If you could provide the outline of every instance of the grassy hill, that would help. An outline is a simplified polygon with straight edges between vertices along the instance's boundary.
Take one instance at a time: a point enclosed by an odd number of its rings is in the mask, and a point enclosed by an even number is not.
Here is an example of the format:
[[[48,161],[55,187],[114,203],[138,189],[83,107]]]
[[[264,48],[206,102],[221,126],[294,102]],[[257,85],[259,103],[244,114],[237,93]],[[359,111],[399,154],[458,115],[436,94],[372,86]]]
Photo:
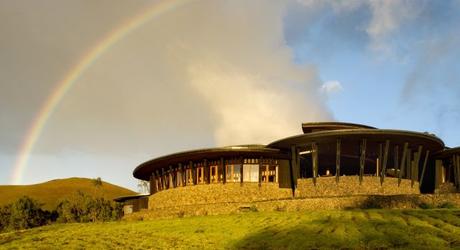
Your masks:
[[[26,230],[0,234],[0,246],[7,248],[38,248],[42,249],[85,248],[104,249],[108,248],[139,249],[291,249],[346,248],[357,249],[372,248],[439,249],[460,248],[460,209],[434,209],[432,210],[363,210],[329,211],[279,212],[251,212],[228,215],[191,217],[148,221],[128,221],[101,223],[71,224],[59,224]]]
[[[82,178],[69,178],[65,179],[58,179],[38,184],[30,185],[0,185],[0,206],[16,201],[19,198],[25,195],[37,200],[42,203],[45,209],[54,209],[60,201],[73,195],[79,190],[90,195],[101,195],[109,200],[119,196],[130,195],[136,194],[136,193],[128,189],[105,182],[103,182],[101,187],[96,187],[92,179]]]

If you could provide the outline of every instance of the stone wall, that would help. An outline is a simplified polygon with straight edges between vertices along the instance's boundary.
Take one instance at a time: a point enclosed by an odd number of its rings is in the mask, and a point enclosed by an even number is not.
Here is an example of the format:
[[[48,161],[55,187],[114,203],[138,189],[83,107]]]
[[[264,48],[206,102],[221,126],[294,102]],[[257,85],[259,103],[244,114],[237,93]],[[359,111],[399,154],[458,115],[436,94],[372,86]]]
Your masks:
[[[363,179],[362,184],[359,183],[359,176],[341,176],[337,185],[335,177],[323,177],[317,178],[317,182],[315,186],[312,179],[298,179],[295,195],[300,198],[313,197],[349,196],[354,195],[385,195],[408,194],[419,194],[419,182],[414,182],[414,187],[411,187],[411,180],[403,179],[402,178],[400,186],[398,186],[398,178],[385,177],[383,185],[380,184],[380,177],[372,176],[364,176]]]
[[[183,217],[202,215],[208,215],[229,214],[260,211],[299,211],[322,210],[350,209],[359,208],[374,208],[397,209],[420,208],[423,203],[433,207],[438,207],[444,204],[448,203],[460,208],[460,193],[454,194],[446,194],[424,195],[419,194],[405,195],[363,195],[343,197],[309,198],[295,198],[280,200],[272,200],[248,202],[220,203],[201,204],[180,206],[173,206],[166,208],[154,208],[149,210],[145,210],[125,216],[125,220],[146,220],[160,218]]]
[[[170,208],[170,207],[207,204],[214,204],[246,202],[262,201],[284,199],[292,198],[292,189],[279,188],[277,183],[264,183],[260,185],[257,183],[227,183],[225,184],[209,184],[179,187],[158,192],[149,197],[149,209]]]

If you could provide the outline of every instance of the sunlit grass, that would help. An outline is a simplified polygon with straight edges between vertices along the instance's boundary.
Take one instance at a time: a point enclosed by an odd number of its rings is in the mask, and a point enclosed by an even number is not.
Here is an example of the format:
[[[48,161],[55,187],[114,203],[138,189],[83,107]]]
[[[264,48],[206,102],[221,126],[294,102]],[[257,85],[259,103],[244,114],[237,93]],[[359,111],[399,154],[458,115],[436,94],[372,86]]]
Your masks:
[[[460,248],[460,210],[436,209],[438,210],[364,210],[330,211],[278,212],[249,212],[240,214],[181,218],[130,222],[126,221],[88,224],[59,224],[17,232],[0,234],[0,248],[97,248],[151,248],[155,249],[174,248],[190,249],[255,248],[281,249],[306,248],[394,248],[427,249]]]

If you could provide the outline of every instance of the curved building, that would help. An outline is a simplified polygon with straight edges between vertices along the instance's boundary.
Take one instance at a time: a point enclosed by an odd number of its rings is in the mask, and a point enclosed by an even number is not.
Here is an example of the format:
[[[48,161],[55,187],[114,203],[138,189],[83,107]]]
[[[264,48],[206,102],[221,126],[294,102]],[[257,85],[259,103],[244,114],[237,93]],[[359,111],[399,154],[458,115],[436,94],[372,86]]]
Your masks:
[[[442,183],[449,182],[458,188],[460,176],[460,148],[446,149],[442,140],[432,134],[398,130],[379,129],[359,124],[332,122],[302,123],[303,134],[281,139],[266,145],[244,145],[204,149],[175,153],[150,160],[138,166],[133,173],[134,177],[150,182],[150,192],[153,197],[167,190],[176,189],[171,195],[178,196],[188,188],[203,202],[216,199],[222,202],[234,200],[233,196],[248,193],[259,195],[265,200],[291,197],[302,197],[333,196],[362,194],[433,193]],[[253,201],[258,198],[243,198],[242,201]],[[209,194],[214,192],[222,194],[218,196]],[[195,201],[183,201],[188,205]],[[208,186],[205,188],[197,188],[197,186]]]

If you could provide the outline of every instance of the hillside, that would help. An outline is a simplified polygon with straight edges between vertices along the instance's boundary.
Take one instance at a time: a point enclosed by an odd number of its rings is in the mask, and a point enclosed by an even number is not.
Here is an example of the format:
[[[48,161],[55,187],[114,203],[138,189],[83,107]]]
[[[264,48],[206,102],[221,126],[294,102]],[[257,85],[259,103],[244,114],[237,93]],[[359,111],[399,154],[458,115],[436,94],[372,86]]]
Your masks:
[[[105,182],[100,187],[96,187],[92,179],[82,178],[69,178],[65,179],[57,179],[42,183],[31,185],[0,185],[0,206],[16,201],[19,198],[25,195],[37,200],[42,203],[45,209],[54,209],[61,200],[68,198],[76,194],[78,190],[91,195],[101,195],[105,198],[110,199],[120,196],[137,194],[136,193],[128,189]]]
[[[19,248],[60,249],[86,248],[103,249],[317,249],[321,248],[334,249],[389,249],[397,248],[412,249],[443,249],[460,248],[460,210],[454,209],[426,210],[364,210],[330,211],[278,212],[249,212],[229,215],[225,215],[161,219],[150,221],[128,221],[97,223],[84,223],[56,224],[33,229],[0,234],[0,248],[13,249]]]

